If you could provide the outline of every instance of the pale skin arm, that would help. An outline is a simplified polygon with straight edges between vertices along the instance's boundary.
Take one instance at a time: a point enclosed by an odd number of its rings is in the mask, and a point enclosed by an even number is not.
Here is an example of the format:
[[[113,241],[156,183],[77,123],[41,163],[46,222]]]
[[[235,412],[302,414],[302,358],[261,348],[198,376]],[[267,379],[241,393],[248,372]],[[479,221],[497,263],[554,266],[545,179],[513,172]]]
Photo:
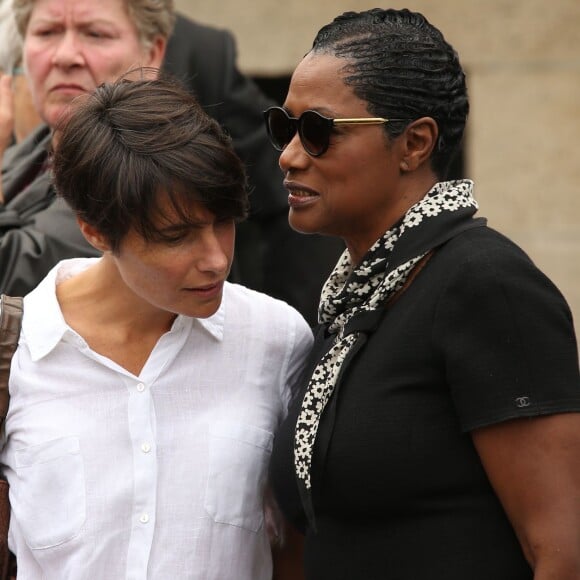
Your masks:
[[[11,143],[14,127],[13,100],[13,96],[11,84],[12,77],[8,75],[4,75],[0,73],[0,167],[6,149]],[[4,199],[1,180],[0,181],[0,204],[4,204]]]
[[[475,430],[472,434],[473,440],[487,474],[514,528],[526,558],[534,571],[534,580],[580,580],[580,413],[565,413],[541,417],[517,419]]]

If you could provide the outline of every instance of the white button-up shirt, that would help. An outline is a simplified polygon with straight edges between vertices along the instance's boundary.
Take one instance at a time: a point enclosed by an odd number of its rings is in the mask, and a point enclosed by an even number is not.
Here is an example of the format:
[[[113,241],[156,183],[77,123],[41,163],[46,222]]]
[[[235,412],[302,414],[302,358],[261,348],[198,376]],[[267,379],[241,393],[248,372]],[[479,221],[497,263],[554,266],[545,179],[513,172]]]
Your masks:
[[[21,341],[12,363],[10,382],[11,399],[6,424],[6,443],[0,458],[11,487],[10,547],[17,555],[19,579],[90,580],[149,579],[270,580],[272,571],[270,549],[264,523],[264,490],[274,431],[285,414],[292,389],[312,340],[310,329],[300,315],[286,304],[237,285],[226,284],[221,309],[207,320],[178,316],[171,330],[160,338],[138,377],[96,352],[64,321],[55,294],[55,283],[88,265],[90,259],[63,261],[25,300]]]

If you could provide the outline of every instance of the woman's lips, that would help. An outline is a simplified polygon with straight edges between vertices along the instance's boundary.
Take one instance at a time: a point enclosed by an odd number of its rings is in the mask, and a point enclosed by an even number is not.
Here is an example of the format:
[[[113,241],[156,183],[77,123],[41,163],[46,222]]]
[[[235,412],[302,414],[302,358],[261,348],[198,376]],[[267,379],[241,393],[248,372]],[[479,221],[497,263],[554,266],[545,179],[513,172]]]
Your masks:
[[[298,193],[296,192],[289,192],[288,199],[288,203],[291,208],[299,208],[307,206],[317,202],[319,196],[312,194],[301,195],[303,192]]]
[[[73,84],[59,84],[52,87],[51,92],[55,92],[63,94],[67,94],[76,95],[87,92],[82,86]]]
[[[195,295],[199,297],[208,298],[212,298],[217,296],[222,292],[224,282],[221,281],[216,283],[204,286],[197,287],[191,288],[185,288],[186,291]]]
[[[284,184],[289,193],[288,200],[289,206],[293,208],[303,207],[315,203],[319,195],[317,192],[301,184],[289,181],[285,181]]]

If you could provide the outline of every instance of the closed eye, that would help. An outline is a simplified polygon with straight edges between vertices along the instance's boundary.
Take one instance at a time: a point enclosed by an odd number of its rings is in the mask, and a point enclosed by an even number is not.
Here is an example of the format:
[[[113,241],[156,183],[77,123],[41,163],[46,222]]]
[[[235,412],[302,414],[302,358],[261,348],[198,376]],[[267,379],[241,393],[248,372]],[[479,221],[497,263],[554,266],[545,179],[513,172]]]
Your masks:
[[[61,31],[58,27],[41,27],[43,28],[38,28],[32,31],[32,35],[39,37],[49,37],[53,35],[59,34]]]
[[[171,245],[178,245],[186,240],[192,233],[200,228],[194,225],[189,226],[184,226],[170,227],[163,229],[157,231],[155,237],[158,242]]]
[[[112,35],[109,33],[101,30],[89,29],[85,32],[85,35],[91,38],[98,39],[103,39],[112,38]]]

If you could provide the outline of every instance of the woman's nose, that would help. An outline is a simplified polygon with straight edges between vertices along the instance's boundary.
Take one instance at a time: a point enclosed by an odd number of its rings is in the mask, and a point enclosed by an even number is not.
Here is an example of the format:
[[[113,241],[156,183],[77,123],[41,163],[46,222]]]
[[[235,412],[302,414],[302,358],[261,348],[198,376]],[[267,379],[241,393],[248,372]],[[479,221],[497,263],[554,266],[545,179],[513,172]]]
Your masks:
[[[301,143],[298,132],[297,131],[288,144],[281,153],[279,159],[279,165],[282,171],[285,173],[292,169],[300,168],[304,168],[309,161],[309,157]]]
[[[220,275],[226,274],[230,266],[231,256],[233,249],[229,249],[230,240],[228,236],[224,237],[213,232],[207,232],[204,240],[203,247],[200,258],[198,262],[198,266],[201,271],[210,272]],[[233,247],[233,234],[230,242]]]
[[[76,34],[72,31],[66,31],[59,39],[54,51],[52,59],[52,63],[56,66],[67,68],[84,64],[84,58],[81,44]]]

